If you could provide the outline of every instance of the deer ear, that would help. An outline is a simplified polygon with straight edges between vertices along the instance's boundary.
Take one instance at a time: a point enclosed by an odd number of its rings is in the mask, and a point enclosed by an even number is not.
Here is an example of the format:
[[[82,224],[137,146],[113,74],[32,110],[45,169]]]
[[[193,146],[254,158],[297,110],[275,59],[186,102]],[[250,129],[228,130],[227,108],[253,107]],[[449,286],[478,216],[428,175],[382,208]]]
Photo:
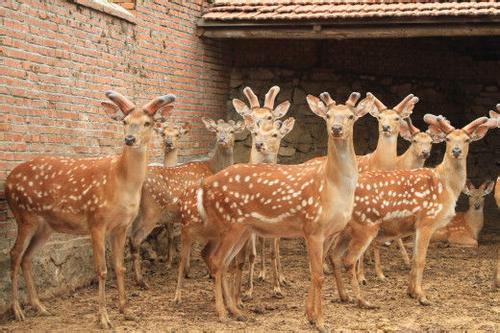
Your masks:
[[[203,117],[202,116],[202,121],[208,130],[212,132],[216,132],[217,130],[217,125],[215,121],[209,118]]]
[[[440,130],[432,126],[432,129],[430,126],[429,128],[426,132],[431,138],[432,139],[432,143],[436,144],[439,143],[444,142],[446,137],[446,134]]]
[[[323,102],[317,97],[312,95],[307,95],[306,99],[309,106],[312,111],[317,115],[325,119],[327,114],[327,109]]]
[[[153,116],[154,121],[157,122],[163,123],[166,122],[168,117],[173,110],[174,109],[174,105],[172,104],[167,104],[156,111]]]
[[[412,97],[401,107],[400,114],[401,118],[405,118],[409,117],[412,113],[414,109],[416,103],[418,103],[419,99],[418,97]]]
[[[257,125],[256,120],[251,114],[249,114],[244,116],[244,124],[247,129],[251,131],[253,131]]]
[[[279,130],[282,136],[286,136],[293,128],[295,123],[295,118],[291,117],[290,117],[283,121],[283,122]]]
[[[162,122],[155,122],[153,128],[155,132],[161,135],[164,129],[164,126]]]
[[[469,196],[471,195],[471,191],[475,189],[475,188],[469,178],[468,180],[467,178],[466,183],[462,191],[465,195]]]
[[[482,184],[480,187],[483,191],[483,196],[485,196],[492,192],[493,189],[495,185],[495,182],[491,180],[489,180]]]
[[[235,133],[239,133],[243,132],[246,128],[245,123],[243,121],[239,121],[233,126]]]
[[[272,112],[272,113],[275,119],[278,119],[284,116],[288,111],[291,105],[289,101],[287,101],[280,103]]]
[[[180,134],[183,135],[187,134],[191,129],[192,128],[191,124],[187,123],[183,123],[179,129]]]
[[[102,100],[101,105],[109,116],[114,120],[120,121],[124,119],[126,115],[124,114],[116,104],[110,101],[103,101]]]
[[[249,107],[242,101],[236,98],[232,100],[232,102],[233,106],[239,115],[243,116],[250,113],[251,111]]]
[[[400,129],[399,133],[401,137],[407,141],[412,142],[413,140],[413,136],[410,129],[408,124],[403,120],[404,121],[400,121]]]
[[[375,96],[369,92],[368,92],[365,98],[361,101],[359,103],[356,108],[356,116],[359,118],[363,116],[368,113],[372,114],[374,117],[378,117],[379,111],[375,103]]]
[[[475,129],[470,135],[472,141],[476,141],[480,140],[485,136],[488,131],[489,127],[484,125],[481,125],[475,128]]]

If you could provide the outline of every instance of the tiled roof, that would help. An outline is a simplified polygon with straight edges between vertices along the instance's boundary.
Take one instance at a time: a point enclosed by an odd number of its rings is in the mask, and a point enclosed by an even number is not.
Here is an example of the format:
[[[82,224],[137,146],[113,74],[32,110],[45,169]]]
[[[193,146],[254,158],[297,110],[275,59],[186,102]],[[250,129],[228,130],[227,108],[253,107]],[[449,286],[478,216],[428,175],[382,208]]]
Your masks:
[[[206,21],[234,21],[297,20],[348,19],[365,18],[401,17],[465,16],[500,15],[500,1],[496,0],[440,0],[422,0],[418,1],[412,0],[215,0],[213,4],[207,9],[203,17]]]

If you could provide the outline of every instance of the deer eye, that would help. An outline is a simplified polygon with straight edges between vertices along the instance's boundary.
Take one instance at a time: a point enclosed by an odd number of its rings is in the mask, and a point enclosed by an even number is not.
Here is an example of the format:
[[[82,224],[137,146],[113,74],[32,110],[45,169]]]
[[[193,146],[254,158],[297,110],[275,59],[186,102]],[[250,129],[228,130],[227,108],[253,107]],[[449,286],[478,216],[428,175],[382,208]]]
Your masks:
[[[348,118],[351,120],[354,119],[354,115],[350,115]]]
[[[272,120],[272,116],[268,116],[267,118],[268,120]]]
[[[126,120],[123,120],[123,124],[126,125],[128,124]]]
[[[234,130],[232,130],[231,129],[230,134],[234,134]]]
[[[396,121],[400,121],[400,117],[396,117],[395,119]]]
[[[446,142],[449,142],[450,140],[447,136],[445,139]]]
[[[326,116],[326,119],[330,119],[330,115],[328,113]]]
[[[470,143],[471,141],[468,137],[465,141],[465,143]]]
[[[146,127],[148,127],[152,124],[149,122],[150,121],[144,123],[145,128]]]
[[[274,133],[272,136],[275,138],[279,137],[278,136],[278,134]]]

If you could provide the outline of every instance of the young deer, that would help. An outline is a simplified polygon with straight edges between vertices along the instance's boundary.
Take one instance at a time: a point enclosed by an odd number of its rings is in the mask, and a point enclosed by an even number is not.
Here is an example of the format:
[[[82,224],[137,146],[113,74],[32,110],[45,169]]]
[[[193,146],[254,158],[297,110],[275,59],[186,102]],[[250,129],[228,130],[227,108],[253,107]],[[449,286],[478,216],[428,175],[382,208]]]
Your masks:
[[[233,105],[236,111],[244,117],[249,116],[253,117],[254,121],[249,120],[249,124],[254,123],[260,125],[252,127],[266,128],[265,122],[272,124],[278,119],[281,118],[287,113],[290,106],[290,101],[284,101],[274,108],[275,100],[280,90],[279,86],[272,86],[265,96],[264,106],[261,107],[258,99],[254,92],[247,86],[243,91],[251,107],[239,99],[233,99]],[[284,135],[280,135],[273,138],[269,136],[270,131],[264,131],[260,133],[260,138],[256,138],[258,130],[252,133],[252,147],[250,153],[249,163],[253,164],[262,163],[267,163],[276,164],[281,140]],[[281,297],[280,284],[286,283],[280,261],[279,249],[280,245],[279,239],[272,239],[272,248],[273,277],[274,295]],[[256,254],[256,236],[253,234],[249,241],[250,250],[249,259],[249,271],[248,288],[245,294],[246,299],[251,299],[253,294],[253,286]],[[265,262],[265,239],[260,237],[259,238],[261,253],[261,269],[258,276],[259,280],[265,280],[266,273]],[[238,264],[244,264],[244,260]],[[271,129],[273,126],[266,126]],[[246,254],[246,249],[242,252]]]
[[[162,141],[164,153],[163,167],[175,167],[178,162],[178,156],[179,146],[178,148],[179,139],[187,134],[191,129],[191,125],[187,123],[178,124],[167,122],[155,127],[155,131],[162,137]],[[157,166],[156,164],[153,166]]]
[[[148,286],[143,279],[140,256],[140,246],[145,237],[149,234],[158,223],[168,224],[179,219],[179,200],[190,186],[198,185],[203,178],[217,172],[234,163],[233,154],[235,134],[244,130],[243,122],[234,123],[232,120],[227,123],[222,120],[217,122],[203,117],[202,120],[209,131],[216,133],[217,140],[211,159],[191,162],[180,166],[169,168],[154,166],[149,166],[147,174],[142,191],[139,213],[132,226],[130,240],[130,247],[134,268],[136,283],[147,290]]]
[[[441,143],[445,138],[438,136],[433,136],[426,132],[422,132],[412,124],[411,119],[407,118],[401,127],[400,136],[412,143],[403,154],[397,157],[395,170],[410,170],[424,167],[425,161],[430,155],[433,143]],[[384,241],[376,238],[371,244],[373,249],[375,265],[375,271],[378,278],[385,279],[380,259],[380,248]],[[391,222],[387,223],[382,222],[381,231],[387,240],[394,237],[393,232],[394,229]],[[410,266],[410,260],[401,238],[397,238],[397,243],[406,266]],[[363,255],[362,255],[359,262],[358,278],[359,282],[365,283]]]
[[[128,229],[138,212],[142,185],[146,176],[147,162],[147,147],[152,134],[153,123],[158,120],[158,114],[165,116],[171,111],[175,97],[171,95],[159,97],[139,108],[119,93],[108,91],[105,95],[114,103],[102,102],[103,106],[113,119],[123,121],[125,146],[119,156],[82,159],[66,157],[39,157],[19,165],[7,176],[5,191],[7,201],[18,225],[17,239],[11,253],[12,305],[16,319],[23,321],[25,317],[18,301],[18,272],[20,264],[24,274],[30,302],[39,313],[46,315],[48,312],[40,302],[34,284],[31,269],[33,255],[48,239],[53,232],[76,234],[90,234],[99,284],[99,320],[102,327],[107,329],[111,326],[106,309],[105,296],[105,281],[107,273],[105,258],[105,246],[106,236],[110,235],[113,266],[117,279],[120,312],[125,313],[126,303],[123,257],[126,238]]]
[[[321,301],[321,292],[323,281],[323,246],[326,239],[342,231],[349,219],[352,211],[355,185],[357,180],[357,168],[352,135],[354,122],[372,108],[374,102],[371,94],[356,106],[360,93],[352,93],[345,105],[335,103],[327,93],[322,93],[321,97],[323,102],[318,98],[308,94],[307,99],[311,110],[326,121],[328,136],[328,154],[326,160],[315,164],[287,165],[253,164],[234,165],[204,180],[200,189],[197,193],[197,207],[204,224],[208,226],[218,234],[218,245],[208,258],[210,268],[214,275],[216,307],[220,321],[224,321],[227,315],[224,299],[230,312],[240,319],[242,315],[228,286],[225,276],[228,265],[241,249],[252,233],[265,237],[305,237],[308,251],[312,282],[306,304],[306,313],[308,320],[324,331],[324,323]]]
[[[494,181],[485,181],[477,190],[472,183],[468,180],[462,192],[469,197],[469,208],[467,212],[457,213],[448,225],[435,231],[430,241],[446,241],[453,245],[468,247],[478,247],[478,237],[484,223],[484,216],[483,212],[484,204],[484,197],[490,193],[493,189],[494,185]]]
[[[356,189],[355,202],[352,218],[348,226],[338,238],[331,254],[334,263],[337,286],[342,300],[347,299],[341,277],[340,267],[343,253],[347,249],[347,253],[343,260],[346,267],[350,270],[353,290],[360,306],[372,307],[361,296],[355,270],[355,263],[376,236],[382,223],[392,224],[394,234],[399,237],[415,233],[415,242],[413,260],[408,290],[408,294],[424,305],[430,304],[421,287],[422,276],[428,245],[434,231],[446,225],[455,214],[455,204],[466,180],[466,160],[470,142],[480,140],[488,132],[488,126],[483,125],[487,121],[487,117],[477,119],[461,129],[455,129],[444,118],[427,114],[424,119],[430,126],[430,134],[445,137],[447,145],[443,162],[435,168],[424,168],[412,170],[382,171],[367,172],[360,174]]]
[[[274,100],[280,88],[276,86],[271,88],[266,97],[265,105],[269,108],[267,116],[262,111],[256,113],[258,118],[254,117],[252,112],[246,112],[240,105],[246,105],[242,102],[238,103],[233,100],[233,103],[237,111],[244,116],[246,127],[250,130],[252,137],[252,146],[250,156],[250,163],[266,163],[275,164],[277,160],[277,156],[282,138],[291,131],[295,122],[295,118],[289,118],[283,122],[279,120],[272,120],[276,116],[283,116],[289,107],[282,107],[284,104],[289,106],[289,102],[283,102],[277,108],[273,110]],[[181,213],[181,247],[177,286],[174,300],[177,304],[181,304],[181,297],[183,280],[185,269],[193,241],[208,242],[202,254],[205,261],[213,248],[212,245],[216,240],[215,235],[202,223],[197,211],[196,203],[195,186],[182,198]],[[250,97],[253,92],[247,87],[244,91],[249,101],[253,101]],[[252,274],[249,279],[249,284],[253,287]],[[239,292],[239,281],[236,284]],[[282,108],[278,114],[277,110],[278,108]],[[238,264],[244,264],[243,260]]]

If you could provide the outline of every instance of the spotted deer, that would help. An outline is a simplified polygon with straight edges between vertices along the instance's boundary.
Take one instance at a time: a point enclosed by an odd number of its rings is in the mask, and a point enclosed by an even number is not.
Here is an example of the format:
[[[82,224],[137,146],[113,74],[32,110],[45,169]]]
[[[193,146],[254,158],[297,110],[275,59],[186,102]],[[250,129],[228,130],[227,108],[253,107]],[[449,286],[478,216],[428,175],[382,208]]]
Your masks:
[[[497,259],[493,282],[493,288],[499,288],[500,286],[500,248],[497,248]],[[496,182],[495,189],[495,200],[497,205],[500,209],[500,177],[498,177]],[[497,108],[498,110],[498,106],[497,104]]]
[[[401,127],[400,136],[411,143],[407,150],[401,155],[396,158],[396,165],[395,170],[411,170],[423,167],[426,160],[430,155],[432,144],[443,142],[444,138],[441,136],[432,135],[427,132],[422,132],[416,127],[412,123],[410,118],[406,118]],[[375,265],[375,270],[376,274],[379,279],[385,279],[380,259],[380,248],[383,243],[382,239],[389,239],[394,237],[393,232],[394,229],[391,222],[387,223],[383,222],[381,226],[381,232],[385,237],[376,238],[371,244],[373,249]],[[397,243],[404,261],[410,267],[410,260],[401,238],[397,238]],[[358,275],[358,281],[365,283],[363,255],[362,255],[359,262]]]
[[[201,118],[208,130],[216,134],[216,143],[212,155],[208,160],[191,162],[180,166],[169,168],[157,166],[149,166],[147,176],[144,183],[138,216],[132,224],[130,240],[130,247],[136,283],[147,290],[148,285],[145,281],[142,274],[140,254],[140,246],[145,237],[149,234],[158,223],[169,224],[179,220],[179,200],[189,187],[196,185],[205,177],[217,172],[234,163],[233,152],[234,148],[235,134],[244,130],[243,122],[226,121],[220,120],[216,123],[213,119]]]
[[[250,155],[250,163],[262,163],[275,164],[277,161],[277,157],[282,138],[292,130],[295,122],[295,118],[289,118],[284,121],[278,120],[274,120],[274,117],[280,117],[284,115],[289,107],[283,107],[283,105],[290,105],[289,102],[283,102],[276,108],[282,108],[279,114],[273,107],[276,96],[280,88],[276,86],[271,88],[269,92],[266,96],[265,104],[269,109],[269,113],[267,116],[262,112],[257,112],[255,117],[252,112],[246,112],[245,108],[249,108],[242,102],[238,104],[237,99],[233,100],[233,104],[238,113],[244,116],[246,129],[249,129],[252,137],[252,145]],[[205,261],[213,247],[211,246],[216,240],[215,235],[201,223],[197,210],[196,203],[195,188],[192,188],[181,201],[181,247],[177,286],[174,301],[177,305],[181,303],[183,278],[193,241],[208,243],[202,254]],[[252,93],[250,88],[245,88],[245,93],[250,102],[252,99],[248,96]],[[243,250],[243,258],[238,264],[243,265],[245,254]],[[240,281],[235,283],[239,292],[240,285]],[[253,286],[252,275],[249,278],[249,283]]]
[[[110,235],[113,267],[116,275],[119,294],[119,311],[126,314],[126,302],[123,259],[125,243],[128,229],[138,212],[142,185],[146,176],[147,164],[147,147],[151,137],[154,122],[160,121],[159,115],[165,116],[173,109],[174,95],[167,95],[154,99],[142,107],[137,107],[124,96],[116,92],[109,91],[105,94],[112,102],[102,102],[103,107],[114,120],[123,121],[124,127],[124,146],[121,154],[117,156],[84,159],[67,157],[39,157],[16,166],[7,177],[5,191],[7,202],[16,220],[18,228],[17,238],[11,252],[12,307],[17,320],[24,320],[25,316],[20,306],[18,296],[18,271],[21,264],[26,284],[30,303],[41,315],[50,314],[39,300],[32,276],[32,257],[39,248],[43,246],[53,232],[76,234],[89,234],[92,244],[95,265],[99,286],[99,320],[101,327],[108,329],[111,325],[106,308],[105,293],[105,281],[107,273],[105,258],[105,240]]]
[[[465,247],[478,247],[478,237],[484,223],[484,215],[483,211],[484,205],[484,197],[493,191],[494,181],[486,181],[477,188],[468,180],[462,192],[469,197],[469,209],[465,212],[457,213],[453,218],[449,224],[442,228],[436,230],[431,239],[431,241],[445,241],[453,245]]]
[[[163,123],[160,123],[160,125],[155,127],[155,131],[161,136],[164,153],[163,164],[164,167],[172,167],[176,166],[178,162],[179,142],[180,138],[186,135],[191,129],[191,124],[185,123],[180,124],[178,123],[167,122]]]
[[[413,260],[408,289],[408,294],[424,305],[430,304],[421,286],[423,272],[428,245],[434,231],[446,225],[455,214],[455,204],[466,180],[466,160],[470,142],[480,140],[487,132],[489,127],[484,124],[489,118],[483,117],[475,120],[461,129],[455,129],[441,116],[427,114],[423,119],[430,125],[429,134],[446,138],[446,151],[442,162],[436,168],[422,168],[413,170],[375,171],[360,174],[356,188],[354,209],[352,218],[347,227],[338,238],[331,253],[339,295],[342,301],[348,300],[341,277],[340,267],[343,262],[350,272],[353,291],[360,306],[373,307],[361,295],[356,274],[355,263],[379,232],[382,223],[391,223],[395,234],[399,237],[415,233],[415,242]],[[413,215],[414,219],[407,219]],[[342,257],[347,249],[346,256]]]
[[[262,237],[303,237],[306,241],[311,271],[311,285],[306,304],[306,316],[318,329],[325,330],[321,301],[321,292],[323,281],[323,246],[326,239],[342,231],[350,217],[353,205],[355,184],[357,180],[357,168],[352,135],[355,120],[369,111],[374,103],[372,94],[368,96],[356,106],[360,93],[352,93],[345,104],[336,104],[328,93],[322,93],[320,99],[309,94],[306,99],[312,111],[325,120],[328,134],[328,154],[326,159],[316,164],[286,165],[256,164],[234,165],[204,180],[197,194],[197,203],[198,211],[203,222],[218,234],[218,244],[215,250],[209,255],[208,262],[214,277],[216,308],[219,320],[226,321],[227,313],[224,298],[228,309],[237,319],[245,318],[236,305],[235,299],[225,278],[228,265],[239,252],[253,232]]]

